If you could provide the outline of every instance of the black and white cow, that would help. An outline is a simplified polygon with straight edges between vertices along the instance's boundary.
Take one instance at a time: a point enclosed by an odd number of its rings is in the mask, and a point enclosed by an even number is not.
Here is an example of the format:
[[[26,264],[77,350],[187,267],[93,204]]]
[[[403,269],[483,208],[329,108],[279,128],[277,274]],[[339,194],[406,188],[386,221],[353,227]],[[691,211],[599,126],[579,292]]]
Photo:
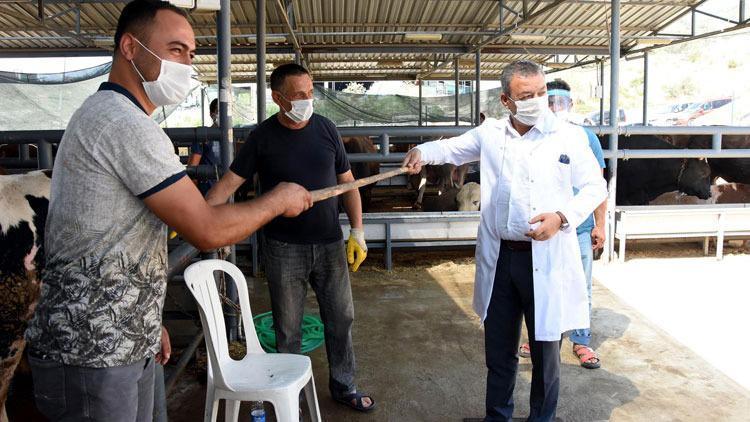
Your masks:
[[[26,326],[26,321],[31,317],[39,292],[38,272],[44,266],[44,231],[48,206],[50,187],[50,176],[41,170],[25,174],[0,176],[0,409],[4,409],[9,387],[15,370],[21,358],[25,345],[23,336]]]

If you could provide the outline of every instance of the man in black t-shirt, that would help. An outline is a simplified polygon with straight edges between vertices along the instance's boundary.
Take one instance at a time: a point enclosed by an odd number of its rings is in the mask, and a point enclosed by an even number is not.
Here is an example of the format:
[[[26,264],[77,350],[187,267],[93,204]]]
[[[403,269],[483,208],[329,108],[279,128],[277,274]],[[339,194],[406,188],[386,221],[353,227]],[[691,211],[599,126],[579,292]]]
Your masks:
[[[334,399],[363,412],[374,409],[374,399],[357,391],[355,380],[355,361],[352,342],[353,303],[347,265],[347,259],[355,272],[366,256],[367,247],[364,238],[360,195],[356,189],[342,195],[343,204],[352,227],[345,251],[338,215],[338,198],[334,197],[317,203],[310,209],[294,218],[276,218],[264,228],[265,239],[264,258],[270,293],[278,351],[284,353],[301,353],[301,327],[308,282],[315,291],[325,329],[326,348],[330,370],[329,388]],[[207,200],[210,204],[224,203],[245,181],[257,173],[262,192],[267,192],[283,181],[296,182],[311,191],[354,180],[342,141],[334,124],[323,116],[313,114],[313,88],[311,76],[304,67],[294,64],[285,64],[275,69],[270,78],[273,100],[282,110],[264,121],[251,133],[228,171],[208,193]]]

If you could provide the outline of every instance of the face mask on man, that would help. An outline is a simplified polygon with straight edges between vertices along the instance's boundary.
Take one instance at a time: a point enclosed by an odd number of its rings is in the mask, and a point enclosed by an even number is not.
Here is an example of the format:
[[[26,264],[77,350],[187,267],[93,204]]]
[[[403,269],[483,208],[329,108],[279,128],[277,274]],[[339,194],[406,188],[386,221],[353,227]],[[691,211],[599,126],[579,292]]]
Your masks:
[[[297,100],[291,101],[287,100],[291,103],[292,107],[290,111],[285,111],[285,115],[296,123],[300,123],[306,121],[310,119],[313,113],[313,99],[304,99],[302,100]],[[282,95],[281,96],[286,100],[286,98]]]
[[[213,113],[211,113],[210,116],[212,120],[213,123],[218,126],[219,124],[219,117],[217,114]]]
[[[512,116],[521,123],[527,126],[534,126],[542,115],[547,108],[548,110],[548,101],[547,94],[544,95],[525,100],[515,100],[511,99],[516,105],[516,111]]]
[[[190,91],[190,83],[192,71],[191,66],[167,60],[161,58],[149,49],[138,40],[134,38],[142,47],[160,61],[160,71],[156,81],[147,81],[131,59],[131,63],[138,74],[141,78],[144,89],[150,101],[156,106],[176,105],[182,103],[187,97]]]

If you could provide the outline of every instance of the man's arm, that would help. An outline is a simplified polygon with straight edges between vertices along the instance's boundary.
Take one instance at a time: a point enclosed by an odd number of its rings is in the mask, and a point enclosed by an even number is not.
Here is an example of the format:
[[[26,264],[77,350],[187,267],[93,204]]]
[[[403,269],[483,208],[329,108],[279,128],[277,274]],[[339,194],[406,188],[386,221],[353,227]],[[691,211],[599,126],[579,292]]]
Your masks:
[[[448,163],[459,165],[480,160],[479,128],[475,128],[457,137],[429,142],[420,145],[410,150],[404,160],[402,165],[409,168],[409,173],[412,174],[418,173],[421,169],[421,164],[439,164]]]
[[[581,224],[607,197],[607,186],[602,174],[601,168],[597,162],[596,158],[588,146],[588,142],[576,142],[571,140],[569,152],[571,161],[571,179],[573,186],[578,189],[578,193],[559,211],[563,213],[572,229]]]
[[[236,243],[245,238],[279,215],[294,217],[312,206],[311,194],[299,185],[287,183],[282,183],[265,195],[250,201],[234,204],[209,205],[188,177],[184,177],[171,185],[145,198],[144,202],[151,211],[164,222],[174,229],[190,243],[202,250],[208,250]]]
[[[189,157],[188,161],[187,162],[187,166],[195,166],[199,165],[202,155],[198,153],[193,152]]]
[[[595,226],[591,233],[592,241],[592,249],[599,249],[603,247],[606,236],[604,226],[606,216],[607,202],[606,198],[594,211]],[[602,175],[604,173],[602,169]]]
[[[236,191],[246,180],[246,179],[238,175],[231,170],[228,170],[222,178],[216,183],[212,187],[206,195],[206,202],[210,205],[218,205],[225,204]]]
[[[353,228],[362,228],[363,224],[362,219],[362,206],[360,194],[358,189],[354,189],[343,194],[343,203],[345,211],[349,219],[350,225]],[[339,184],[351,182],[355,180],[351,171],[347,171],[347,172],[337,175],[337,180]]]

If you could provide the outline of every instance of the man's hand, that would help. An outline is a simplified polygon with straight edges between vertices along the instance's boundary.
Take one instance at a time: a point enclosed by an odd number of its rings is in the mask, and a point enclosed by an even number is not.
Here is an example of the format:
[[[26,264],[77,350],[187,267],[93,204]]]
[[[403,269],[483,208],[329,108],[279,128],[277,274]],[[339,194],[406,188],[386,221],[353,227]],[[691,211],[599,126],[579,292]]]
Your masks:
[[[421,151],[417,148],[412,148],[407,154],[402,164],[402,167],[407,167],[408,169],[407,174],[416,174],[420,172],[422,167],[421,156]]]
[[[282,182],[267,194],[272,197],[277,205],[277,212],[285,217],[295,217],[310,208],[313,204],[310,192],[298,184]]]
[[[165,365],[168,361],[170,357],[171,353],[171,347],[169,335],[165,327],[162,325],[161,340],[161,347],[160,352],[156,354],[155,358],[156,362],[161,365]]]
[[[596,226],[592,229],[591,233],[592,245],[592,249],[595,250],[603,248],[606,237],[604,227]]]
[[[351,267],[352,272],[356,272],[361,264],[365,259],[367,255],[367,246],[365,241],[363,228],[352,228],[350,231],[350,236],[347,243],[347,259]]]
[[[524,234],[534,240],[541,241],[545,241],[553,237],[560,229],[562,222],[561,217],[556,213],[545,213],[533,217],[529,222],[529,224],[533,224],[540,223],[536,229],[527,232]]]

